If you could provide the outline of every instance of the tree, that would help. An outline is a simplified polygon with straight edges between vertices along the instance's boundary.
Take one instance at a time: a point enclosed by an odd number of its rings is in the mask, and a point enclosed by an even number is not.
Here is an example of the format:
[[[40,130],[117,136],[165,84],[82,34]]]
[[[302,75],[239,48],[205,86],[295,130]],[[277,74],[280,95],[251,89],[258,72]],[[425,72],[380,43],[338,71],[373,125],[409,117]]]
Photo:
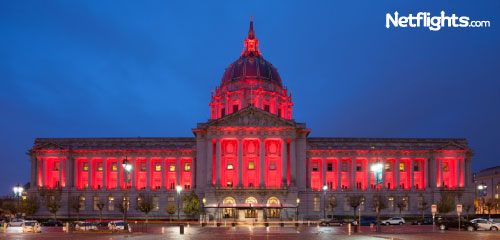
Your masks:
[[[405,198],[408,199],[407,196],[399,196],[397,199],[396,205],[399,210],[399,213],[401,216],[402,210],[406,208],[408,204],[407,200],[405,200]]]
[[[361,204],[363,197],[362,195],[353,195],[349,196],[349,204],[353,209],[353,214],[355,220],[356,218],[356,211],[357,209]]]
[[[333,216],[334,210],[337,206],[337,202],[336,199],[329,199],[328,205],[329,207],[329,211],[332,212],[332,216]]]
[[[192,194],[186,195],[183,197],[183,212],[191,217],[193,217],[199,214],[201,210],[201,208],[199,198],[193,190],[191,193]]]
[[[61,207],[61,192],[62,192],[61,188],[57,188],[51,189],[42,188],[40,192],[40,194],[44,199],[47,210],[54,215],[54,219],[57,220],[57,213],[58,211]]]
[[[373,206],[376,213],[377,223],[377,232],[379,232],[381,231],[380,224],[380,213],[383,209],[387,208],[387,204],[385,196],[382,195],[378,193],[374,195],[373,200]]]
[[[496,208],[496,204],[497,204],[495,200],[496,199],[490,198],[489,199],[488,198],[484,204],[485,207],[488,212],[488,219],[491,218],[491,211],[495,209]]]
[[[125,194],[122,198],[122,201],[117,202],[115,206],[121,212],[123,216],[123,221],[127,220],[126,219],[126,215],[128,211],[129,205],[128,196],[127,198]]]
[[[421,200],[421,201],[418,207],[418,210],[420,210],[422,216],[422,220],[424,219],[424,215],[425,211],[426,210],[428,206],[428,202],[425,199],[425,198],[421,192],[419,195],[419,197]]]
[[[100,219],[99,222],[102,222],[102,213],[105,207],[105,203],[101,201],[100,202],[96,204],[97,208],[98,208],[99,212]]]
[[[17,213],[17,208],[15,204],[13,203],[15,202],[4,202],[2,208],[10,214],[12,215],[16,215]]]
[[[77,215],[77,221],[79,221],[79,216],[81,208],[82,210],[83,205],[82,200],[81,202],[80,196],[74,196],[70,198],[69,203],[70,207]]]
[[[146,218],[146,223],[148,223],[148,215],[153,209],[153,197],[149,194],[147,194],[141,193],[137,199],[137,204],[136,209],[144,213]]]
[[[451,191],[441,191],[440,196],[441,194],[441,198],[437,205],[439,213],[445,214],[450,212],[454,209],[455,205],[455,193]]]
[[[28,196],[26,199],[21,202],[21,207],[22,211],[27,215],[25,216],[32,216],[38,211],[39,207],[39,200],[37,196],[35,195],[31,195],[33,196]]]
[[[171,218],[169,219],[172,220],[172,216],[176,213],[176,208],[175,204],[169,203],[166,208],[167,213],[169,214]]]

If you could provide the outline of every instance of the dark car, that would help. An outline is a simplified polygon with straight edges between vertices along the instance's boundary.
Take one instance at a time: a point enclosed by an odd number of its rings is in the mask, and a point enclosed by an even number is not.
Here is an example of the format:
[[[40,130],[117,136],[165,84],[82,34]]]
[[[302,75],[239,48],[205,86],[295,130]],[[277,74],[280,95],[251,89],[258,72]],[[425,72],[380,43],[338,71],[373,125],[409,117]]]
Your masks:
[[[370,224],[376,224],[376,219],[375,217],[367,216],[365,217],[361,217],[360,225],[363,226],[370,226]],[[353,225],[358,225],[358,220],[357,218],[354,222],[353,220]]]
[[[439,220],[436,224],[439,228],[441,230],[458,229],[460,224],[460,228],[461,230],[474,231],[478,229],[478,224],[476,223],[472,223],[463,219],[462,218],[459,224],[459,222],[457,218],[442,218],[444,219],[439,219]]]
[[[424,217],[423,219],[421,218],[417,220],[412,222],[412,225],[432,225],[433,223],[433,221],[432,217]]]
[[[52,227],[62,227],[63,225],[63,223],[62,222],[58,220],[51,219],[47,221],[42,224],[43,226]]]
[[[343,219],[335,218],[331,218],[333,219],[323,219],[320,221],[320,225],[323,226],[342,226],[344,223]]]

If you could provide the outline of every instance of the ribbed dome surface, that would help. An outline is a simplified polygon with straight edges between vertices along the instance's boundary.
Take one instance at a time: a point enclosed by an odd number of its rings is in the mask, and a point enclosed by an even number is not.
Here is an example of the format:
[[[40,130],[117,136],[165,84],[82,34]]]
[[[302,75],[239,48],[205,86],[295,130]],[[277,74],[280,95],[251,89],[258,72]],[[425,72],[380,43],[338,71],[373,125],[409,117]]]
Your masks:
[[[270,82],[282,87],[282,81],[279,75],[277,70],[271,63],[267,61],[261,56],[243,56],[231,64],[226,69],[223,76],[221,85],[223,85],[235,82],[246,79],[254,79],[266,81]]]

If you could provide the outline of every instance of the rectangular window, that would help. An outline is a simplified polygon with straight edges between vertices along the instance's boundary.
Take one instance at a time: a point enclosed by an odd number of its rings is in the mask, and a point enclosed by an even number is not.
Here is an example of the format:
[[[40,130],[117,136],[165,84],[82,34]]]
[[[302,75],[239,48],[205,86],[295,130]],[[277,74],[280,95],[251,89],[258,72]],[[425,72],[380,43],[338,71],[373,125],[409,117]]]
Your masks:
[[[153,202],[153,211],[159,211],[159,197],[156,197],[156,196],[152,198]]]
[[[239,110],[239,106],[237,105],[233,105],[233,113],[238,111]]]
[[[264,111],[270,112],[270,105],[264,105]]]
[[[191,169],[191,164],[189,163],[185,163],[184,166],[184,170],[185,172],[189,172]]]
[[[348,163],[346,162],[342,162],[341,168],[342,166],[342,172],[348,172]]]
[[[103,164],[104,163],[100,162],[98,163],[97,164],[97,171],[102,172],[103,170]]]
[[[391,172],[392,170],[392,164],[388,162],[386,163],[385,164],[385,171]]]
[[[98,211],[99,209],[99,205],[98,207],[99,202],[99,198],[98,196],[94,196],[93,199],[93,207],[94,211]]]
[[[276,165],[275,161],[271,161],[269,165],[269,170],[276,170]]]
[[[448,172],[449,170],[449,166],[448,162],[443,162],[443,172]]]
[[[108,211],[114,211],[114,197],[110,196],[109,198],[108,196]]]
[[[59,162],[55,161],[53,163],[53,171],[59,171]]]
[[[329,172],[333,172],[333,164],[332,163],[328,163],[327,166],[327,171]]]
[[[233,185],[232,181],[227,181],[226,186],[228,187],[232,187]]]
[[[175,167],[176,169],[176,165],[173,163],[172,162],[169,166],[169,171],[171,172],[175,172],[176,171]]]
[[[141,162],[140,165],[140,170],[141,172],[145,172],[146,170],[146,163],[145,162]]]
[[[357,172],[361,172],[362,171],[362,167],[361,163],[357,163],[356,166],[356,170]]]
[[[80,200],[79,198],[80,204],[80,210],[85,210],[85,198],[84,196],[80,196]]]
[[[88,171],[89,170],[88,163],[86,162],[84,163],[83,164],[83,168],[82,166],[83,170],[84,171]]]
[[[415,162],[413,167],[413,171],[417,172],[420,171],[420,166],[419,162]]]
[[[156,172],[160,172],[161,170],[161,163],[156,163],[155,166],[155,170]]]
[[[318,163],[313,163],[312,166],[312,171],[314,172],[318,172],[319,170]]]
[[[232,163],[228,163],[226,167],[227,170],[233,170],[234,168],[233,164]]]
[[[116,162],[113,162],[111,166],[111,168],[113,172],[117,172],[118,171],[118,167]]]
[[[222,108],[221,111],[221,117],[224,117],[225,115],[225,108]]]
[[[320,211],[320,198],[317,196],[316,195],[313,199],[313,211],[318,212]]]
[[[405,163],[399,163],[399,171],[404,172],[405,170]]]
[[[249,161],[248,164],[248,170],[254,170],[255,169],[255,165],[254,161]]]
[[[280,117],[284,117],[282,115],[282,113],[281,109],[278,109],[278,113],[276,114]]]

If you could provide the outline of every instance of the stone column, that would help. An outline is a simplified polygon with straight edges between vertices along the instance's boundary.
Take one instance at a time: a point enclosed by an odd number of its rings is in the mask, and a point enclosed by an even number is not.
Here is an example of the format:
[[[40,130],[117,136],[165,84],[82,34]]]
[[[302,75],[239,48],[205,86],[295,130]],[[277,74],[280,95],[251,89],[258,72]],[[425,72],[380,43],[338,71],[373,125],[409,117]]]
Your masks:
[[[367,160],[366,164],[367,180],[367,191],[371,191],[371,176],[370,161],[370,157],[368,157]]]
[[[163,190],[167,189],[166,188],[165,183],[165,178],[167,166],[166,161],[167,163],[166,159],[162,159],[160,160],[161,170],[161,185],[160,189]]]
[[[282,141],[282,152],[281,156],[282,164],[281,172],[282,176],[281,187],[286,187],[287,181],[287,167],[288,169],[287,162],[287,144],[286,139],[283,138]]]
[[[353,191],[355,191],[357,190],[356,185],[356,157],[351,157],[351,167],[350,182],[350,186]]]
[[[176,185],[181,185],[183,187],[181,184],[182,184],[181,179],[181,160],[178,156],[176,159]]]
[[[46,184],[46,171],[47,171],[46,167],[46,163],[45,159],[41,158],[40,159],[39,161],[41,161],[42,167],[42,186],[45,187],[46,187],[45,182]]]
[[[71,158],[72,157],[68,156],[65,161],[65,175],[64,177],[65,181],[65,185],[68,189],[69,188],[73,187],[72,179],[71,177],[73,173],[71,172],[72,170]],[[34,186],[36,186],[35,184]]]
[[[401,175],[400,166],[400,159],[398,156],[395,160],[395,168],[394,166],[395,180],[396,180],[395,182],[396,190],[399,190],[401,188],[400,185],[400,173]]]
[[[107,159],[105,158],[103,158],[103,175],[102,188],[103,190],[107,190],[108,189],[107,184],[108,186],[107,171]]]
[[[428,178],[429,172],[430,159],[428,158],[429,159],[424,159],[422,169],[423,167],[424,175],[424,190],[430,187],[429,176]]]
[[[78,179],[80,172],[79,166],[78,165],[78,161],[74,158],[72,156],[73,160],[73,177],[72,175],[73,181],[73,186],[78,188],[78,186],[80,183],[80,179]]]
[[[129,172],[128,173],[128,178],[131,182],[131,189],[134,189],[135,191],[136,184],[136,180],[137,164],[136,159],[129,159],[130,163],[133,166],[131,171]]]
[[[290,168],[291,172],[290,181],[291,186],[295,187],[296,185],[296,174],[297,176],[296,160],[295,141],[293,138],[290,143]]]
[[[341,158],[337,158],[337,190],[341,190],[342,189],[341,186],[342,188],[341,181],[341,160],[342,162]]]
[[[263,138],[260,139],[259,154],[259,169],[260,173],[259,176],[260,182],[260,186],[261,188],[265,188],[265,177],[264,173],[265,165],[265,145],[264,143],[265,139]]]
[[[382,175],[382,189],[384,189],[388,186],[386,186],[385,177],[385,173],[386,159],[382,158],[380,161],[382,165],[381,173]],[[393,170],[394,172],[394,168],[393,166]]]
[[[243,143],[243,139],[238,139],[237,141],[238,147],[237,145],[238,157],[238,187],[241,188],[243,184],[242,183],[242,179],[243,161]]]
[[[437,159],[438,163],[438,169],[439,173],[438,175],[439,179],[438,180],[438,184],[440,184],[441,188],[444,188],[445,187],[443,183],[443,160],[441,159]]]
[[[36,157],[32,154],[30,154],[31,166],[31,181],[30,185],[33,187],[38,186],[38,180],[37,182],[38,176],[38,163]]]
[[[437,163],[435,158],[432,154],[429,158],[429,162],[428,166],[429,170],[429,178],[427,179],[430,185],[431,190],[432,189],[435,189],[437,186],[438,177],[437,174]]]
[[[146,160],[146,190],[150,190],[151,188],[151,159],[148,157]]]
[[[410,175],[410,188],[413,189],[414,189],[414,172],[413,170],[414,160],[412,157],[410,160],[410,171],[409,169]]]
[[[326,158],[322,158],[321,161],[322,167],[321,178],[322,186],[326,185]],[[329,190],[331,190],[330,188]]]
[[[88,189],[92,189],[92,174],[93,176],[92,170],[93,168],[92,163],[92,159],[90,158],[88,158]]]
[[[120,177],[121,179],[121,174],[122,164],[121,164],[119,159],[117,158],[116,162],[117,166],[117,182],[116,189],[119,190],[120,188],[121,181]]]
[[[220,187],[221,186],[220,181],[221,159],[220,158],[221,152],[220,139],[217,139],[216,144],[216,164],[215,169],[216,167],[216,187]]]
[[[213,186],[212,178],[213,176],[213,166],[214,168],[212,161],[213,163],[213,143],[211,139],[209,138],[206,143],[207,145],[207,166],[206,170],[207,172],[207,177],[206,182],[207,180],[207,186]]]
[[[455,159],[455,168],[456,178],[456,182],[455,187],[457,188],[459,187],[460,179],[460,159],[456,158],[458,159]]]
[[[59,158],[59,169],[58,173],[59,187],[62,187],[62,179],[63,163],[63,159],[61,158]]]

